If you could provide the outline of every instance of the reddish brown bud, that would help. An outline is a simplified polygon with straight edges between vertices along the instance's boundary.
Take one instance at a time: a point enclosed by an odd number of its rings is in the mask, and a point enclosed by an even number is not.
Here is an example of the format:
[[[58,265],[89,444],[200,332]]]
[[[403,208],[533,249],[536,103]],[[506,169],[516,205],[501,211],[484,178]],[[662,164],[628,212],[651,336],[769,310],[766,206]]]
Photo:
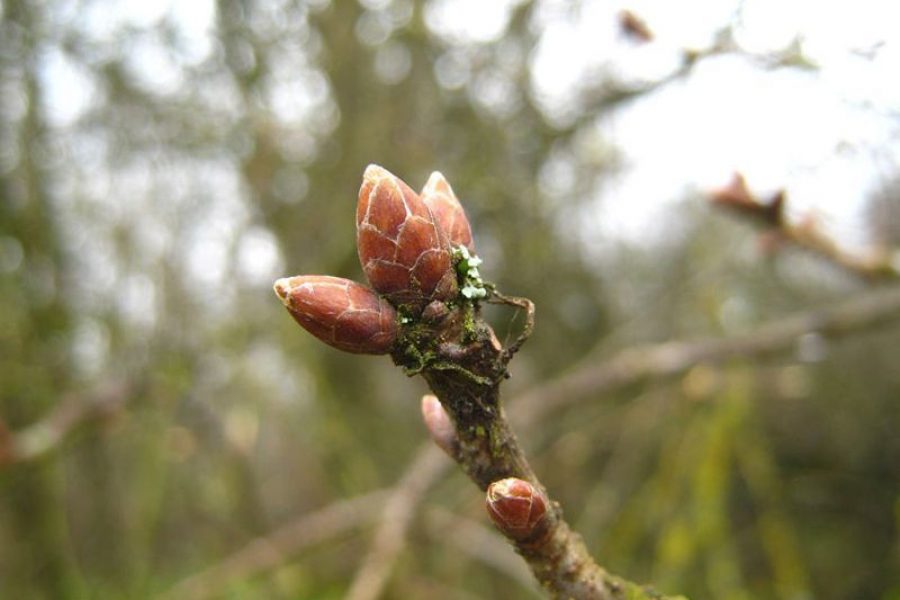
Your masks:
[[[452,457],[456,454],[458,447],[458,440],[454,424],[436,396],[432,395],[424,395],[421,401],[421,407],[423,420],[433,441],[447,454]]]
[[[549,502],[544,492],[536,488],[529,482],[516,478],[508,478],[492,483],[488,488],[486,498],[486,506],[491,519],[504,535],[516,541],[531,541],[544,533],[546,512]]]
[[[392,306],[368,287],[346,279],[327,276],[299,276],[277,280],[274,289],[296,321],[309,332],[329,345],[347,352],[369,354],[384,354],[389,352],[396,338],[398,326],[396,313]]]
[[[621,10],[618,16],[619,26],[623,34],[632,40],[639,43],[646,43],[654,40],[654,35],[643,19],[631,11],[627,10]]]
[[[780,226],[783,221],[785,194],[783,190],[776,192],[768,201],[764,201],[752,194],[743,176],[739,173],[734,173],[728,185],[710,192],[709,197],[715,203],[745,215],[761,220],[770,226]]]
[[[436,223],[431,212],[418,195],[401,180],[386,170],[371,164],[365,171],[357,208],[357,244],[360,261],[367,278],[373,287],[397,306],[405,305],[419,312],[431,300],[445,300],[454,297],[457,292],[456,276],[453,268],[448,240]]]
[[[422,191],[421,196],[423,201],[433,213],[435,219],[453,246],[466,246],[471,254],[475,254],[474,242],[470,225],[463,208],[446,179],[440,172],[434,171]]]

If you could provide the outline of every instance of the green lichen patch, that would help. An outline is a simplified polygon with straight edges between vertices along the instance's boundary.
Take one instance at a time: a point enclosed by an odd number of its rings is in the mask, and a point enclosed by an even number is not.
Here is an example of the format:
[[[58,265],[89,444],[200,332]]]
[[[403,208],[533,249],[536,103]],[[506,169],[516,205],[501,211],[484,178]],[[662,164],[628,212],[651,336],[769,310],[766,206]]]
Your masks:
[[[488,293],[478,268],[483,262],[477,255],[471,254],[465,246],[460,245],[453,248],[452,253],[454,263],[456,270],[461,295],[468,300],[475,300],[486,298]]]

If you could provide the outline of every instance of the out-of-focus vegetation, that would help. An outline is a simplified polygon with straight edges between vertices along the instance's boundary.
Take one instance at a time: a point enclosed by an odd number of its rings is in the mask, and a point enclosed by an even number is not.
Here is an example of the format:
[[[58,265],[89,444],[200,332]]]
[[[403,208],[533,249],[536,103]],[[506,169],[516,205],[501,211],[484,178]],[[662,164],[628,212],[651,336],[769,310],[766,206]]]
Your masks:
[[[3,0],[0,27],[0,416],[4,432],[49,422],[29,438],[40,456],[0,467],[0,598],[152,598],[194,573],[217,564],[252,540],[320,507],[395,484],[426,435],[417,410],[423,383],[407,379],[385,359],[340,354],[296,328],[269,287],[277,275],[325,273],[362,280],[353,242],[355,194],[365,165],[376,161],[419,187],[434,168],[447,175],[469,211],[487,279],[538,304],[538,329],[514,364],[508,397],[559,374],[588,355],[598,361],[636,343],[733,333],[861,291],[866,285],[790,248],[768,261],[756,251],[755,230],[709,210],[698,196],[681,203],[665,238],[598,249],[575,233],[575,222],[619,165],[615,144],[597,120],[655,91],[623,85],[614,72],[596,74],[566,112],[549,111],[532,84],[531,62],[548,2],[514,2],[499,33],[466,39],[440,29],[444,1],[377,0],[172,2],[157,11],[155,3]],[[601,563],[617,573],[695,598],[900,598],[900,324],[832,342],[810,335],[782,357],[696,366],[677,379],[647,383],[584,399],[521,434],[539,472]],[[391,598],[520,598],[532,593],[493,563],[446,541],[458,516],[486,524],[479,492],[453,470],[425,498],[444,512],[417,520],[384,595]],[[249,578],[222,579],[224,597],[337,598],[345,592],[367,550],[371,529],[362,526],[277,561],[278,566]],[[56,445],[51,427],[86,405],[92,414]],[[897,211],[889,185],[873,206],[880,227]],[[779,69],[810,69],[803,60],[782,60]],[[0,463],[8,460],[9,433],[0,435]]]

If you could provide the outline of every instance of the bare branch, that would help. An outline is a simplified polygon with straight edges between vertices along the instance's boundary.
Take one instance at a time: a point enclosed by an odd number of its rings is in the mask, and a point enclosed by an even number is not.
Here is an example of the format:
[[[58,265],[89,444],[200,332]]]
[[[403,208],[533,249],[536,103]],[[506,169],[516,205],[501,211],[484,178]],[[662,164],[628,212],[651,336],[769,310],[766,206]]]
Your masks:
[[[825,233],[813,218],[808,218],[798,223],[792,223],[784,216],[786,193],[781,189],[766,200],[751,193],[743,176],[736,172],[728,185],[710,192],[709,197],[713,203],[765,227],[771,245],[791,244],[817,255],[846,271],[865,280],[894,280],[900,277],[900,272],[888,252],[872,252],[862,255],[849,252]]]
[[[900,319],[900,286],[894,288],[871,291],[828,307],[802,311],[790,316],[761,326],[747,333],[730,337],[668,342],[627,349],[609,359],[584,361],[581,366],[557,379],[534,388],[518,398],[511,413],[516,424],[523,427],[531,425],[547,415],[576,403],[587,395],[596,395],[629,386],[642,381],[665,378],[681,374],[699,363],[719,363],[734,358],[758,358],[792,350],[803,335],[814,334],[829,338],[837,338]]]
[[[435,507],[429,510],[426,516],[426,523],[430,536],[443,542],[449,541],[460,551],[470,556],[474,559],[504,574],[537,597],[543,597],[529,570],[521,560],[509,552],[507,542],[495,531],[487,528],[477,521],[453,513],[445,509]]]
[[[88,423],[108,420],[118,414],[127,402],[131,390],[122,383],[103,385],[93,393],[85,394],[71,394],[63,397],[59,404],[44,418],[18,431],[9,431],[4,424],[0,421],[0,469],[15,464],[36,461],[56,450],[76,431],[83,425]]]
[[[408,469],[392,491],[381,513],[378,527],[371,547],[346,595],[347,600],[373,600],[378,597],[386,584],[398,556],[404,545],[407,532],[416,512],[416,508],[427,491],[446,469],[449,465],[443,453],[434,445],[429,444],[419,451]]]
[[[335,537],[372,521],[378,514],[389,495],[386,490],[380,490],[337,502],[314,512],[303,515],[266,536],[255,539],[222,561],[181,581],[161,595],[160,599],[197,600],[214,597],[222,593],[230,583],[244,579],[278,566],[304,549]]]

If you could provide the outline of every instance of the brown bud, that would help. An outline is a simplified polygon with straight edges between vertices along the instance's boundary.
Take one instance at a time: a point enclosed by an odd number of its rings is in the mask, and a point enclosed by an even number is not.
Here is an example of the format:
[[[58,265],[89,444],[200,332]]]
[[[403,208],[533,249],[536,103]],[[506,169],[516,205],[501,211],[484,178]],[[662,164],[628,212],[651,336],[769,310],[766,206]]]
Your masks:
[[[646,43],[652,41],[654,37],[653,33],[647,25],[646,22],[633,12],[629,10],[623,10],[618,13],[619,27],[623,34],[630,39],[638,43]]]
[[[296,321],[309,332],[331,346],[351,353],[384,354],[389,352],[396,338],[398,326],[396,312],[391,305],[366,286],[343,278],[310,275],[279,279],[275,282],[274,289]]]
[[[734,173],[730,182],[724,187],[713,190],[709,194],[710,199],[717,204],[745,215],[758,219],[771,226],[780,226],[784,218],[784,212],[785,194],[783,190],[777,192],[767,201],[761,200],[751,192],[744,177],[739,173]]]
[[[386,170],[376,165],[370,165],[365,171],[357,208],[357,243],[360,262],[371,285],[395,305],[408,307],[419,312],[430,300],[445,300],[454,297],[457,292],[456,276],[453,268],[448,240],[436,223],[431,212],[418,195],[401,180]]]
[[[421,198],[432,212],[436,221],[448,238],[452,246],[466,246],[471,254],[475,254],[474,242],[470,225],[463,208],[446,179],[440,172],[435,171],[431,175],[421,194]]]
[[[432,395],[423,395],[421,402],[423,420],[433,441],[447,454],[452,457],[456,454],[458,447],[458,440],[454,424],[436,396]]]
[[[533,541],[545,532],[545,518],[549,502],[544,492],[536,488],[529,482],[516,478],[508,478],[492,483],[488,488],[486,498],[486,506],[491,519],[504,535],[516,541]]]

